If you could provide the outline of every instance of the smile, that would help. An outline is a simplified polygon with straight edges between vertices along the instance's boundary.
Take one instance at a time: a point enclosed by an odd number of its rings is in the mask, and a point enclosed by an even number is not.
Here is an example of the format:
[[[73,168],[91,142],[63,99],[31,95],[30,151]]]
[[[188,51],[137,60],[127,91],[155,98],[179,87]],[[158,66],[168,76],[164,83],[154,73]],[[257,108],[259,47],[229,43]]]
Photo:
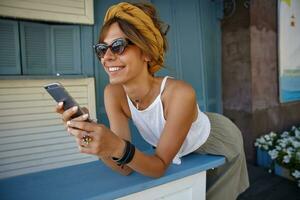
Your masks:
[[[122,67],[108,67],[108,71],[110,72],[114,72],[118,71],[122,69]]]

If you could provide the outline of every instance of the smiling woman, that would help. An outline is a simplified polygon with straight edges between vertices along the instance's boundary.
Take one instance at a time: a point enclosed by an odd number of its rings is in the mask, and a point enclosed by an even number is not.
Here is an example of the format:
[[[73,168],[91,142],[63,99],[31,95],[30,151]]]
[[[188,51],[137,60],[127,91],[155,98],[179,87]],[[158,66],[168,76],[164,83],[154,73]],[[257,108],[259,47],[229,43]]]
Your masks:
[[[76,108],[64,111],[61,103],[57,107],[57,112],[62,114],[62,118],[68,127],[68,131],[74,136],[81,152],[95,155],[113,169],[125,175],[135,171],[150,177],[162,177],[171,163],[181,164],[181,157],[188,155],[192,152],[216,154],[225,156],[227,161],[225,165],[208,173],[207,188],[207,199],[236,199],[237,195],[245,190],[249,186],[242,137],[238,128],[228,119],[218,114],[205,113],[200,110],[198,105],[195,91],[188,83],[168,77],[158,77],[154,75],[164,64],[164,58],[167,47],[167,43],[162,23],[158,20],[155,9],[152,4],[145,3],[139,4],[121,3],[108,8],[98,42],[94,47],[96,53],[109,77],[110,83],[106,87],[104,93],[105,108],[110,124],[109,128],[104,125],[85,121],[88,116],[84,115],[71,120],[71,116],[76,112]],[[142,137],[151,145],[155,147],[155,154],[147,154],[137,149],[131,142],[131,134],[128,123],[129,119],[132,119]],[[86,136],[93,138],[88,144],[83,141]]]

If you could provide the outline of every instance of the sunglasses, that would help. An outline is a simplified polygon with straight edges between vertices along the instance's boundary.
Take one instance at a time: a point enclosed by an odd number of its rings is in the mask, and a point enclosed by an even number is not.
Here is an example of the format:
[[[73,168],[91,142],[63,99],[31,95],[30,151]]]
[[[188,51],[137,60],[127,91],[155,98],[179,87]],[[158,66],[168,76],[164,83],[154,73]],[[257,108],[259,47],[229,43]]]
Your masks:
[[[121,38],[119,38],[115,40],[109,45],[108,45],[104,43],[99,43],[95,45],[93,45],[93,47],[98,58],[103,58],[106,53],[108,49],[108,47],[113,54],[121,55],[124,51],[128,45],[133,44],[129,39]]]

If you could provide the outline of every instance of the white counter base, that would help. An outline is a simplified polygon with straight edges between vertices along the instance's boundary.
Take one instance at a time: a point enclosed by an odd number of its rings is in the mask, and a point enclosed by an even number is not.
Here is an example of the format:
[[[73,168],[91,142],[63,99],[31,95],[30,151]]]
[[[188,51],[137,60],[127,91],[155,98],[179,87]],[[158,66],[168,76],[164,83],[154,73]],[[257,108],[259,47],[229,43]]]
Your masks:
[[[179,180],[172,181],[155,187],[123,197],[117,200],[142,200],[140,199],[147,200],[159,199],[170,200],[205,200],[206,180],[206,171],[204,171],[199,173],[179,179]]]

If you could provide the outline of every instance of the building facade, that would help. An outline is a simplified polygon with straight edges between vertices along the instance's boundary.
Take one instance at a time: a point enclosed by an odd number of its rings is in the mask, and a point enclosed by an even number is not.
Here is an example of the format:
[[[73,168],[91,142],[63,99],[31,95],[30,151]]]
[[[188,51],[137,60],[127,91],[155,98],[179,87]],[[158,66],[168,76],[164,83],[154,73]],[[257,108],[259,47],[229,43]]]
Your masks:
[[[8,2],[0,2],[0,41],[1,45],[0,54],[0,132],[2,153],[0,157],[0,176],[4,177],[86,162],[97,159],[86,155],[79,154],[74,141],[68,136],[58,116],[53,112],[55,103],[43,88],[43,85],[52,82],[61,82],[80,104],[89,108],[93,117],[98,119],[100,123],[108,124],[103,103],[103,90],[108,81],[108,77],[94,54],[92,47],[97,42],[99,33],[105,13],[108,7],[121,1],[95,0],[76,0],[71,5],[69,0],[46,3],[38,0],[27,2],[16,0]],[[194,0],[189,2],[169,0],[167,1],[151,1],[158,9],[159,15],[164,22],[171,26],[167,36],[169,41],[169,50],[166,57],[165,67],[156,75],[161,76],[169,75],[186,81],[195,88],[198,102],[202,110],[222,113],[221,88],[221,35],[222,1],[200,1]],[[133,139],[137,147],[143,150],[149,148],[132,125]]]
[[[55,103],[43,88],[44,84],[58,81],[64,84],[80,105],[87,106],[90,110],[93,117],[101,123],[108,124],[103,103],[103,90],[108,81],[108,77],[93,52],[92,45],[97,43],[99,31],[102,25],[105,12],[109,6],[121,1],[95,0],[85,0],[75,1],[71,6],[69,0],[57,1],[47,4],[37,0],[32,4],[18,0],[7,2],[0,2],[0,140],[1,145],[0,158],[0,177],[5,177],[87,162],[96,159],[78,153],[75,143],[67,134],[58,116],[54,112]],[[254,163],[255,159],[254,139],[258,136],[271,131],[282,131],[300,123],[300,101],[285,103],[279,101],[278,54],[278,5],[276,1],[241,0],[237,1],[205,0],[192,0],[187,2],[179,0],[150,1],[156,6],[163,21],[171,26],[168,34],[169,46],[165,66],[157,75],[162,76],[169,75],[186,81],[195,88],[199,105],[203,111],[222,113],[231,119],[242,131],[247,160]],[[132,125],[134,143],[142,150],[149,148]],[[223,17],[223,7],[225,12]]]

